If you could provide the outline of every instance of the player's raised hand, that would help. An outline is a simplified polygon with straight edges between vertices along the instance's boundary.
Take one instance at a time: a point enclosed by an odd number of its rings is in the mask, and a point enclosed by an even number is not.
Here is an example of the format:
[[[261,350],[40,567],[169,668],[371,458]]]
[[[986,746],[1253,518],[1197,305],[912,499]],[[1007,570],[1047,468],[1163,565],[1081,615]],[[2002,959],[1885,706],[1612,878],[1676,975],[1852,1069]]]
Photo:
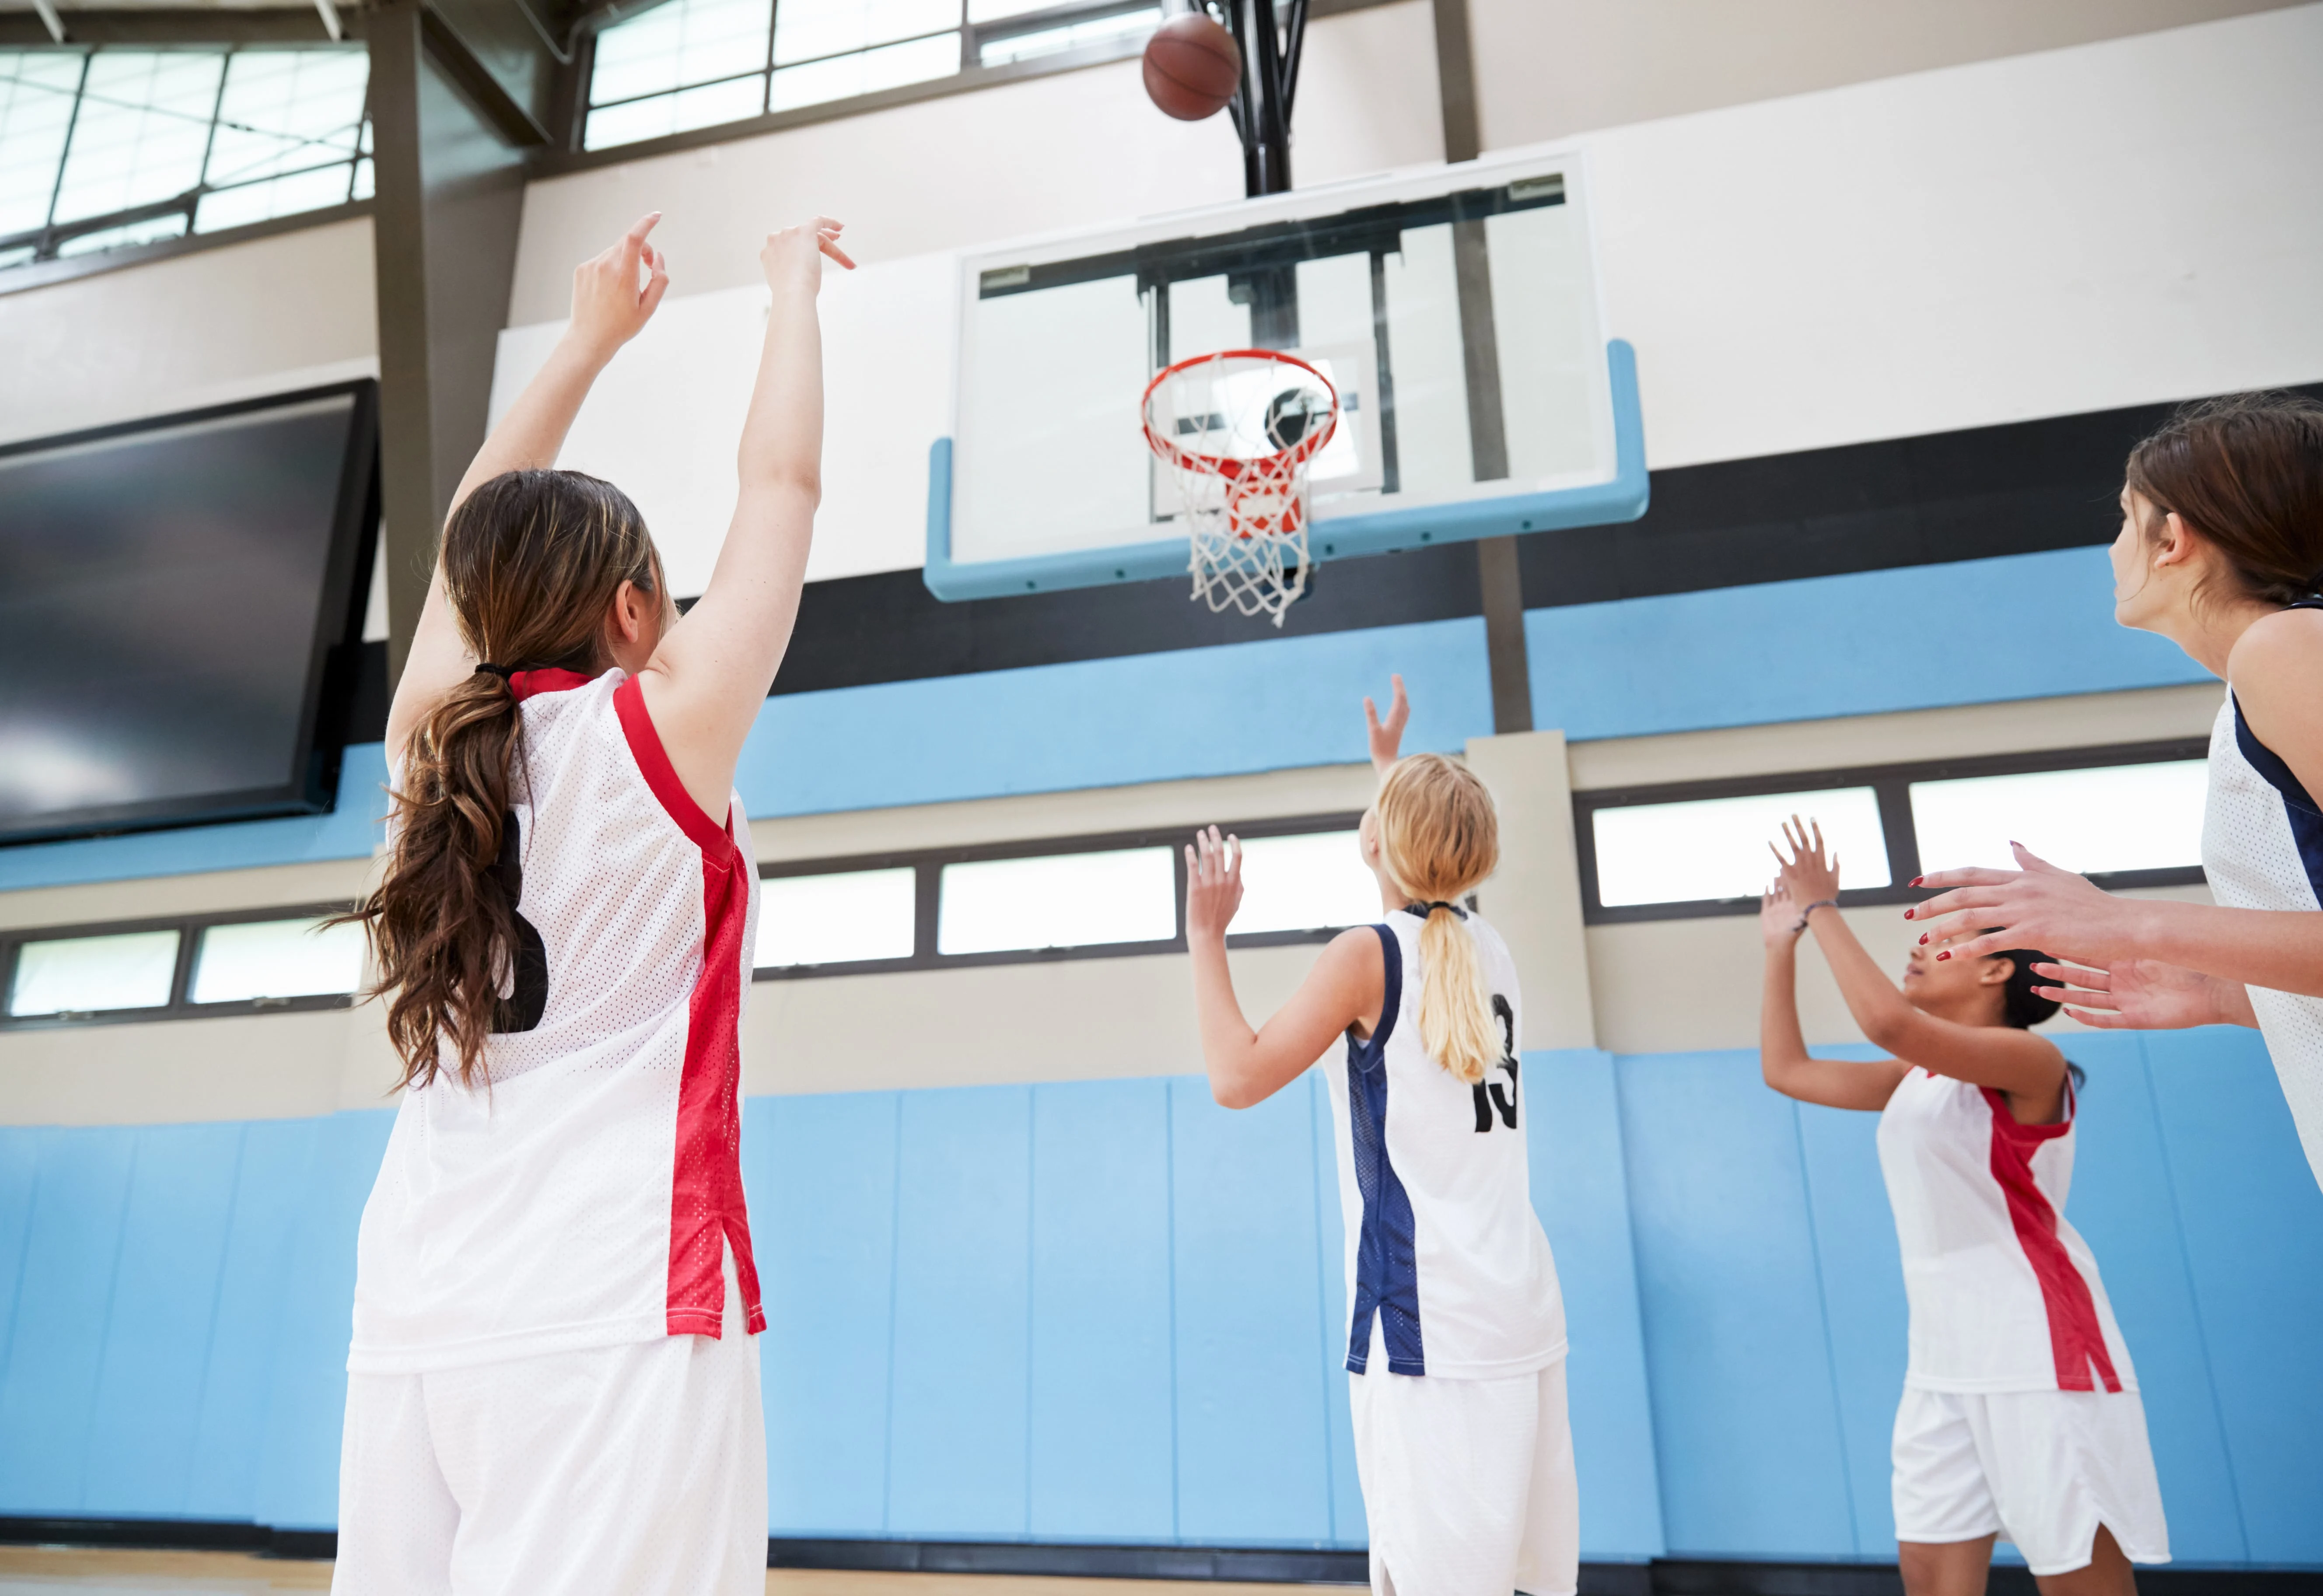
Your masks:
[[[1804,906],[1791,897],[1779,877],[1762,893],[1759,920],[1762,940],[1768,948],[1787,947],[1795,941],[1802,930],[1799,911]]]
[[[857,265],[838,243],[845,225],[829,217],[816,216],[807,223],[786,227],[767,235],[760,258],[768,283],[778,289],[789,284],[802,284],[813,290],[819,289],[822,274],[819,258],[826,257],[850,271]]]
[[[647,237],[662,216],[657,211],[643,216],[608,249],[575,268],[573,290],[571,335],[605,359],[638,333],[656,311],[668,287],[667,258],[651,245]]]
[[[1914,885],[1947,890],[1905,912],[1905,917],[1923,926],[1922,943],[1928,946],[1970,930],[1979,933],[1950,948],[1938,958],[1977,958],[2012,949],[2043,949],[2092,966],[2135,955],[2135,903],[2104,892],[2081,876],[2042,859],[2020,844],[2012,842],[2012,849],[2023,869],[2013,871],[1975,867],[1937,872],[1919,878]]]
[[[1241,849],[1236,837],[1222,837],[1216,825],[1196,834],[1195,842],[1185,849],[1188,872],[1187,928],[1189,939],[1224,937],[1243,896]]]
[[[2152,959],[2130,959],[2098,967],[2036,961],[2031,967],[2034,974],[2055,985],[2034,986],[2036,995],[2060,1002],[2075,1020],[2098,1029],[2173,1029],[2216,1023],[2256,1024],[2246,991],[2237,985]]]
[[[1826,856],[1826,848],[1818,821],[1804,821],[1795,814],[1783,826],[1783,839],[1790,852],[1772,843],[1768,844],[1779,868],[1779,887],[1803,912],[1810,905],[1837,898],[1840,891],[1840,859],[1834,851]]]
[[[1391,675],[1392,695],[1390,711],[1384,721],[1380,718],[1374,701],[1367,695],[1364,701],[1371,761],[1382,780],[1400,757],[1400,741],[1409,720],[1409,710],[1402,677]]]

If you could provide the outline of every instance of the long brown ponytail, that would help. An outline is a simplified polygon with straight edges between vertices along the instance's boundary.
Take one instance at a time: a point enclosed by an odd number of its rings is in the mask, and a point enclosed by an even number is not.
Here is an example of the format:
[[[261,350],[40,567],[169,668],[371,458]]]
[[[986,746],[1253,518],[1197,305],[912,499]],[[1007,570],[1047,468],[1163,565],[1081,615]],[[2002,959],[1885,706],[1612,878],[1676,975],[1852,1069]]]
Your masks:
[[[1430,1056],[1458,1079],[1473,1085],[1502,1056],[1473,933],[1452,906],[1492,874],[1498,862],[1497,817],[1490,792],[1468,768],[1441,755],[1427,754],[1402,758],[1391,771],[1375,803],[1382,862],[1400,889],[1427,905],[1420,938],[1421,988],[1417,1016],[1423,1042]]]
[[[513,903],[501,871],[506,824],[520,781],[521,715],[506,677],[481,670],[454,686],[412,731],[393,804],[392,850],[381,885],[346,917],[367,925],[375,955],[378,994],[388,994],[387,1032],[403,1064],[402,1086],[426,1085],[446,1067],[439,1050],[449,1041],[460,1081],[473,1085],[487,1036],[508,1028],[502,1010],[520,952]],[[507,670],[561,668],[593,674],[604,667],[604,625],[609,607],[625,581],[650,595],[660,592],[658,559],[637,507],[613,485],[576,472],[539,470],[510,472],[482,484],[455,510],[445,527],[440,556],[445,592],[464,642],[475,657]]]
[[[2127,460],[2126,483],[2164,515],[2172,511],[2219,549],[2249,597],[2281,605],[2311,595],[2323,584],[2323,405],[2300,395],[2255,392],[2188,406],[2135,447]]]

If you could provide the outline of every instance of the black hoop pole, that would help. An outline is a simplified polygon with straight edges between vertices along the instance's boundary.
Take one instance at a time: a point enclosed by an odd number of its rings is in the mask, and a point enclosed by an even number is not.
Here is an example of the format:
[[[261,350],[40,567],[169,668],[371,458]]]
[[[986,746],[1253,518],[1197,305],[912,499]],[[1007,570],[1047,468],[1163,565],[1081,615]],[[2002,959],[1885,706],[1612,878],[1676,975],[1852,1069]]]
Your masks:
[[[1244,152],[1246,197],[1284,192],[1290,188],[1290,128],[1309,0],[1288,0],[1287,10],[1278,16],[1275,0],[1208,0],[1206,8],[1223,16],[1244,60],[1242,84],[1228,108]]]

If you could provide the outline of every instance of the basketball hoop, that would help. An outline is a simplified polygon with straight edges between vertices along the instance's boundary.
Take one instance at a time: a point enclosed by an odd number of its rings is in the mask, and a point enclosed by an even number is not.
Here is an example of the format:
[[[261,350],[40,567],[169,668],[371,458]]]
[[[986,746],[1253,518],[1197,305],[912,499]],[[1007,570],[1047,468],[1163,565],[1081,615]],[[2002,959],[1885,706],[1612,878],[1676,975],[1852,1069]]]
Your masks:
[[[1271,615],[1278,628],[1290,604],[1304,592],[1308,568],[1308,465],[1335,433],[1340,409],[1336,388],[1322,372],[1300,359],[1276,352],[1244,348],[1193,358],[1170,365],[1150,382],[1140,407],[1148,445],[1173,472],[1189,535],[1192,595],[1217,612],[1231,605],[1245,615]]]

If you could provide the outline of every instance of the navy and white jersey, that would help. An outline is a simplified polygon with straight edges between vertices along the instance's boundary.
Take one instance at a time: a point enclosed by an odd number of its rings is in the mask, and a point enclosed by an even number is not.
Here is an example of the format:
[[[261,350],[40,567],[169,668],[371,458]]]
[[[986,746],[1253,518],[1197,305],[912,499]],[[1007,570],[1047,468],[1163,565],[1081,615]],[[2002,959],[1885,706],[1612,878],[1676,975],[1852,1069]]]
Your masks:
[[[1378,1026],[1368,1041],[1349,1036],[1344,1063],[1325,1062],[1336,1132],[1349,1307],[1347,1369],[1361,1374],[1377,1352],[1391,1373],[1483,1379],[1536,1371],[1565,1356],[1566,1316],[1550,1246],[1530,1203],[1520,1060],[1521,1000],[1512,960],[1499,934],[1476,914],[1466,918],[1502,1041],[1502,1059],[1475,1085],[1462,1081],[1429,1057],[1419,1032],[1420,919],[1399,911],[1375,928],[1384,954],[1385,992]]]
[[[2314,912],[2323,905],[2323,811],[2281,757],[2260,742],[2246,724],[2230,689],[2214,727],[2208,759],[2208,787],[2201,858],[2217,903],[2236,908]],[[2247,991],[2311,1168],[2323,1179],[2323,999],[2252,986]]]

